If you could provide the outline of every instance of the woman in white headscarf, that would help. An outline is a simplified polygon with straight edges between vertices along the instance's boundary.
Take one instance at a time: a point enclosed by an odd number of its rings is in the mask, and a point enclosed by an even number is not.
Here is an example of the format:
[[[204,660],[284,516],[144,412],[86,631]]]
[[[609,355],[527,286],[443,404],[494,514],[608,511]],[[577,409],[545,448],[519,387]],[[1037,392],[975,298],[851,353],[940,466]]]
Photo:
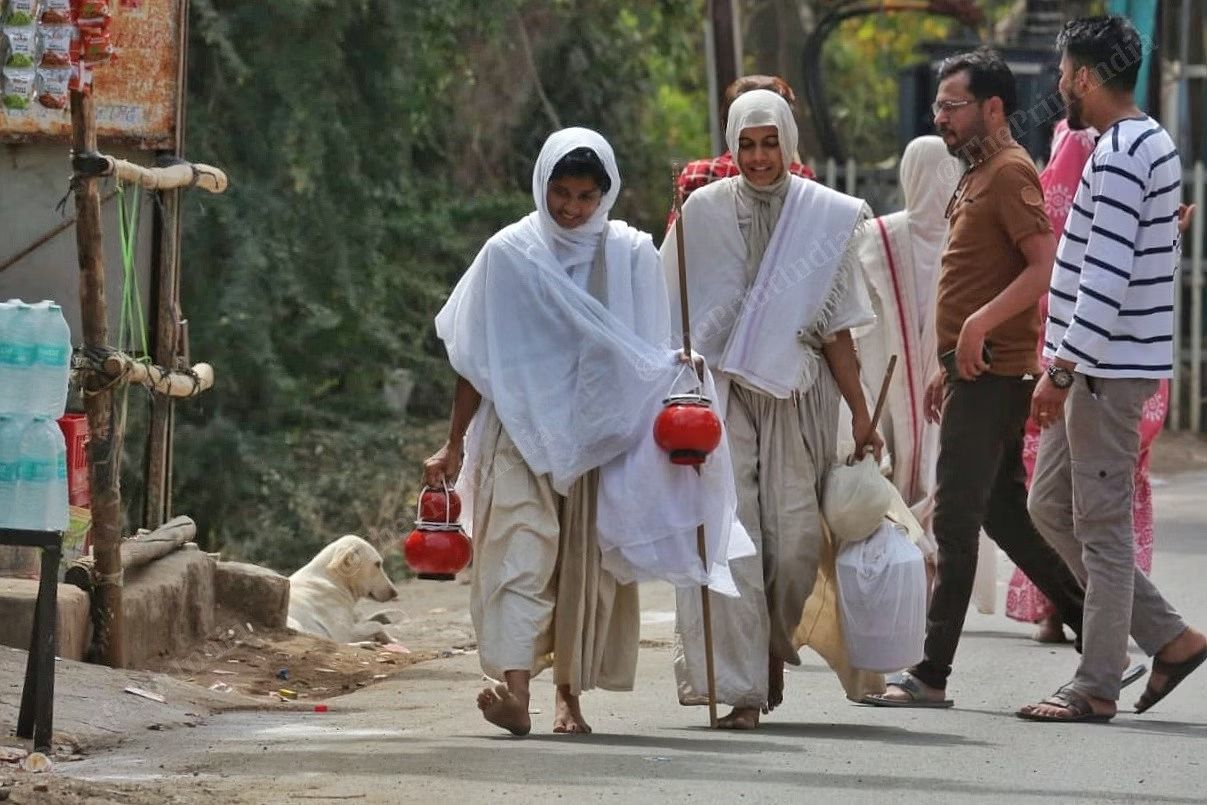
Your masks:
[[[757,728],[760,716],[782,702],[783,663],[800,664],[794,635],[823,557],[823,531],[819,508],[820,483],[835,457],[839,398],[844,398],[855,413],[851,437],[858,451],[879,451],[880,441],[871,428],[850,330],[874,321],[857,262],[854,233],[870,214],[864,202],[788,173],[798,133],[787,103],[775,93],[759,89],[739,96],[730,108],[725,136],[742,174],[697,189],[685,203],[681,225],[684,229],[693,344],[714,369],[736,475],[739,517],[758,548],[758,556],[729,563],[742,597],[733,600],[712,596],[718,700],[734,707],[720,726],[739,729]],[[680,701],[687,705],[705,702],[698,596],[680,592],[678,599],[676,669]],[[674,309],[678,309],[677,250],[674,228],[663,243],[662,256]],[[862,694],[857,681],[846,679],[852,699]]]
[[[611,146],[594,130],[574,128],[557,131],[544,144],[533,173],[534,212],[490,237],[435,320],[457,378],[448,443],[424,463],[425,484],[436,487],[456,480],[463,502],[462,521],[474,538],[471,609],[483,671],[500,682],[482,691],[477,701],[487,720],[520,736],[529,732],[530,676],[552,666],[556,688],[555,732],[591,732],[578,703],[582,690],[631,690],[638,651],[639,614],[636,581],[654,577],[697,586],[709,577],[696,555],[695,526],[706,525],[716,572],[726,561],[736,502],[727,450],[717,450],[698,473],[672,465],[653,445],[652,422],[680,366],[670,341],[668,300],[658,258],[649,235],[607,216],[619,193],[620,179]],[[637,529],[629,505],[646,508]]]
[[[931,527],[938,427],[926,421],[922,406],[926,383],[938,369],[934,316],[938,269],[947,233],[945,210],[963,169],[958,159],[949,154],[941,138],[926,135],[908,143],[900,164],[900,184],[906,209],[873,220],[860,243],[860,258],[878,324],[857,338],[866,389],[878,391],[890,356],[898,355],[898,363],[889,390],[881,424],[892,482],[927,534],[920,546],[930,559],[936,550]]]
[[[908,143],[900,163],[900,184],[906,209],[875,219],[866,229],[860,245],[860,258],[878,323],[857,337],[865,391],[878,394],[890,355],[899,356],[881,421],[881,430],[886,446],[885,467],[902,499],[920,526],[918,545],[926,558],[928,578],[933,578],[937,549],[932,527],[936,462],[938,453],[938,425],[927,421],[922,406],[926,383],[938,370],[934,317],[938,271],[947,235],[946,207],[964,169],[938,136],[922,136]],[[975,606],[986,615],[996,611],[996,545],[982,532],[973,596]]]

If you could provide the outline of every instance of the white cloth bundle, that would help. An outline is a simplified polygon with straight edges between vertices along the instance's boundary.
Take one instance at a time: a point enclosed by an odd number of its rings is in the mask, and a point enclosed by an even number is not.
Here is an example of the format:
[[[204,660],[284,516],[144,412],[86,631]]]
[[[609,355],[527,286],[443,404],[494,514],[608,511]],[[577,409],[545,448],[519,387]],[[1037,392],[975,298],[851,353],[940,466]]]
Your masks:
[[[883,476],[874,457],[869,455],[851,464],[839,463],[829,469],[824,480],[821,504],[822,513],[835,539],[842,544],[867,539],[880,526],[894,503],[893,489],[888,479]]]
[[[867,539],[845,545],[838,552],[836,562],[838,601],[844,636],[852,666],[865,671],[890,672],[909,667],[922,659],[926,616],[926,577],[922,553],[908,538],[904,529],[885,519],[879,528]]]

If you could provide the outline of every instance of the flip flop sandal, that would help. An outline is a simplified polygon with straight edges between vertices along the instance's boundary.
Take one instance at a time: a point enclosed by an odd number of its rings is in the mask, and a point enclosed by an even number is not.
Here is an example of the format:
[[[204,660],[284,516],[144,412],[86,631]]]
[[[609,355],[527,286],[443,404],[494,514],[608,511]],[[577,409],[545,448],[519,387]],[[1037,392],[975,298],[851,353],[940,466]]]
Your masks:
[[[1029,705],[1017,711],[1016,715],[1021,719],[1039,722],[1080,723],[1105,723],[1110,721],[1115,714],[1102,714],[1094,712],[1088,698],[1076,691],[1068,688],[1062,688],[1039,704],[1063,708],[1069,715],[1056,716],[1040,714],[1029,709],[1037,705]]]
[[[1125,688],[1137,681],[1144,676],[1147,671],[1147,667],[1143,663],[1133,665],[1125,671],[1121,679],[1121,688]]]
[[[1153,658],[1153,671],[1168,676],[1162,690],[1155,690],[1150,683],[1135,705],[1135,714],[1141,714],[1150,709],[1164,698],[1178,686],[1182,681],[1207,660],[1207,647],[1180,663],[1170,663],[1157,658]]]
[[[954,706],[953,700],[947,699],[937,701],[926,698],[926,691],[920,682],[914,677],[906,672],[888,684],[895,685],[910,697],[906,700],[887,699],[884,694],[873,694],[867,695],[860,699],[860,703],[878,707],[928,709],[946,709]]]

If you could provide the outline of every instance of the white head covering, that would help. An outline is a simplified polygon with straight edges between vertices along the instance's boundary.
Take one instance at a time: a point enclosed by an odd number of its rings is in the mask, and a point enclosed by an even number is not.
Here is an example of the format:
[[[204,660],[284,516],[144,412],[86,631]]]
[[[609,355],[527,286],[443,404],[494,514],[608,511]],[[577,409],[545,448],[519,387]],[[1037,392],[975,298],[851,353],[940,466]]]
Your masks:
[[[772,91],[760,89],[745,92],[738,96],[730,106],[726,128],[726,142],[736,162],[739,151],[739,139],[743,129],[764,126],[775,126],[778,130],[785,174],[791,164],[798,145],[798,130],[789,105],[780,95]]]
[[[783,165],[783,172],[771,185],[755,186],[743,175],[737,179],[738,219],[746,241],[747,249],[746,269],[748,281],[753,282],[782,210],[791,175],[788,169],[792,162],[797,147],[798,131],[787,102],[777,93],[767,90],[751,90],[738,96],[730,107],[726,129],[727,144],[740,170],[739,143],[742,132],[750,128],[765,126],[776,126]]]
[[[600,237],[607,225],[608,215],[618,196],[621,182],[613,150],[604,137],[595,131],[585,128],[573,127],[556,131],[548,137],[539,154],[533,171],[532,192],[539,218],[541,237],[563,266],[579,265],[591,260],[600,241]],[[555,166],[565,155],[578,148],[588,148],[599,157],[612,184],[602,197],[598,207],[587,221],[573,229],[565,229],[554,220],[548,209],[547,188]]]
[[[936,136],[922,136],[911,141],[906,148],[900,164],[900,179],[909,226],[915,269],[937,267],[947,234],[946,207],[958,183],[963,167],[959,159],[949,154],[943,140]]]

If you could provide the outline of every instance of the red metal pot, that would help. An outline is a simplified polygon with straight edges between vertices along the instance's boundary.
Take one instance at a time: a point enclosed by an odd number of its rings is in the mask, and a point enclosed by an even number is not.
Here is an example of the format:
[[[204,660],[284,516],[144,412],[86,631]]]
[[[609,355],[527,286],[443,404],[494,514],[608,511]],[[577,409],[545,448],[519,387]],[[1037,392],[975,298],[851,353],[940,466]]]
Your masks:
[[[419,503],[419,520],[428,523],[456,523],[459,519],[462,509],[461,501],[458,494],[450,488],[446,486],[440,489],[424,487],[420,494]]]
[[[654,426],[654,437],[657,444],[669,453],[671,462],[680,465],[697,466],[704,463],[708,456],[719,444],[723,434],[721,422],[711,407],[708,399],[697,393],[672,395],[664,401],[664,407],[656,419]]]
[[[472,558],[472,547],[469,539],[459,526],[447,524],[431,524],[420,522],[404,541],[403,550],[408,565],[415,571],[419,579],[445,581],[450,581],[469,564]]]

